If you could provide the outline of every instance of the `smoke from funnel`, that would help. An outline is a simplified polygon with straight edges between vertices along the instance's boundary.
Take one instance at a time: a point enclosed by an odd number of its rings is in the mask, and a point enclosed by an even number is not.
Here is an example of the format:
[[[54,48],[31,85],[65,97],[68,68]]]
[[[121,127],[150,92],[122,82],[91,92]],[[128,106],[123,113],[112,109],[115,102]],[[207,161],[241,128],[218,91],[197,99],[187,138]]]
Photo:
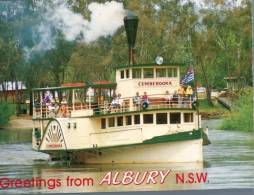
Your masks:
[[[98,3],[92,3],[88,5],[88,9],[90,12],[90,20],[85,19],[81,14],[73,12],[70,6],[64,1],[60,0],[57,0],[47,6],[43,14],[43,20],[40,24],[33,28],[34,34],[36,34],[38,38],[34,47],[30,48],[25,48],[26,58],[29,59],[31,55],[35,52],[40,52],[49,50],[55,48],[56,35],[54,34],[54,30],[58,30],[61,31],[67,41],[73,41],[75,40],[81,42],[90,43],[103,36],[105,37],[111,35],[111,36],[115,33],[117,29],[123,25],[123,20],[125,13],[123,6],[123,4],[115,1],[106,2],[102,4]]]

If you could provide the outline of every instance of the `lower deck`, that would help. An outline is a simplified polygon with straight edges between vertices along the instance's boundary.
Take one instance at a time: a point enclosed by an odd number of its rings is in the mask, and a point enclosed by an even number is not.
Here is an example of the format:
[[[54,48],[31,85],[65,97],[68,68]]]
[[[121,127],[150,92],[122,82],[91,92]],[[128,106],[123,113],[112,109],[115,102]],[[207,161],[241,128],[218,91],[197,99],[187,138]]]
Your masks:
[[[181,133],[192,132],[199,129],[201,125],[199,123],[200,119],[195,111],[185,110],[180,111],[178,110],[159,110],[155,111],[146,111],[142,112],[111,115],[96,117],[89,117],[83,118],[79,117],[71,118],[58,118],[46,121],[47,120],[41,120],[41,128],[34,128],[33,145],[34,149],[43,151],[52,150],[50,151],[59,150],[83,150],[96,148],[115,147],[123,145],[143,144],[155,138],[171,136],[177,135],[181,135]]]

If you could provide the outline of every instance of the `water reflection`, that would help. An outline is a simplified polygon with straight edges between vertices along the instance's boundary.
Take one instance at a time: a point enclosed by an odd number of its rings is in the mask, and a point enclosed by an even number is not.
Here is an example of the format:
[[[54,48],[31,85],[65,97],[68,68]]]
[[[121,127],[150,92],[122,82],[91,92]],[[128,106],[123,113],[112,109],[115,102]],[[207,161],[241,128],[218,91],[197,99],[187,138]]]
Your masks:
[[[193,171],[202,172],[202,164],[190,164],[182,166],[179,164],[168,164],[142,165],[120,165],[115,166],[111,165],[103,166],[90,166],[86,168],[83,166],[75,166],[68,168],[65,166],[57,164],[58,165],[54,165],[36,164],[38,165],[14,166],[1,166],[0,173],[1,176],[5,175],[7,177],[27,179],[37,178],[41,178],[47,181],[54,179],[60,179],[61,183],[61,187],[56,187],[53,189],[48,189],[51,184],[46,184],[46,186],[40,187],[31,188],[15,189],[3,190],[3,192],[11,192],[15,193],[26,192],[96,192],[101,192],[108,191],[106,192],[119,191],[153,191],[162,190],[185,189],[196,189],[205,188],[201,185],[205,184],[189,184],[185,183],[181,184],[176,184],[176,173],[188,173],[189,171]],[[105,183],[100,186],[100,183],[106,174],[112,171],[112,179],[118,172],[119,174],[115,181],[119,182],[122,181],[124,173],[131,170],[133,173],[133,177],[139,172],[140,176],[139,179],[145,174],[147,175],[141,185],[135,185],[133,182],[129,185],[114,185],[112,184],[108,185]],[[148,173],[155,170],[162,171],[165,175],[168,170],[173,170],[165,177],[165,181],[162,185],[160,182],[161,177],[156,177],[156,184],[150,183],[151,184],[146,184],[148,177]],[[73,186],[67,186],[67,180],[66,180],[68,176],[75,180],[86,178],[90,178],[93,179],[93,185],[87,186],[88,185],[74,186],[74,180],[73,182]]]
[[[206,162],[204,171],[207,171],[209,174],[210,182],[206,186],[206,188],[214,189],[215,188],[245,188],[254,186],[254,138],[253,133],[250,133],[238,131],[226,131],[210,129],[209,134],[212,144],[204,148],[204,158]],[[211,128],[218,127],[221,121],[219,120],[213,120],[207,121],[203,125],[207,125]]]
[[[9,130],[0,129],[0,144],[8,144],[23,143],[27,143],[31,142],[31,136],[32,130],[24,130],[8,129]]]
[[[25,179],[37,178],[49,179],[50,178],[61,179],[61,186],[50,191],[47,187],[27,188],[17,189],[1,190],[0,192],[18,193],[41,192],[82,192],[105,191],[125,191],[164,190],[187,189],[203,189],[226,188],[234,188],[253,187],[254,183],[254,141],[253,134],[249,133],[230,131],[213,130],[213,125],[220,121],[209,121],[203,125],[208,125],[210,129],[209,134],[212,144],[208,146],[204,147],[204,164],[192,163],[163,164],[137,165],[111,165],[95,166],[73,165],[69,168],[66,162],[51,162],[46,154],[36,152],[31,149],[31,131],[0,130],[0,177],[18,178]],[[166,178],[164,183],[135,185],[133,183],[130,185],[98,185],[105,174],[112,171],[113,174],[120,171],[120,176],[118,180],[122,180],[123,173],[130,170],[142,174],[147,171],[160,170],[160,171],[173,170]],[[176,173],[203,172],[208,172],[208,182],[204,184],[190,184],[186,183],[180,184],[176,184]],[[68,176],[75,178],[94,178],[94,186],[67,187],[65,181]]]

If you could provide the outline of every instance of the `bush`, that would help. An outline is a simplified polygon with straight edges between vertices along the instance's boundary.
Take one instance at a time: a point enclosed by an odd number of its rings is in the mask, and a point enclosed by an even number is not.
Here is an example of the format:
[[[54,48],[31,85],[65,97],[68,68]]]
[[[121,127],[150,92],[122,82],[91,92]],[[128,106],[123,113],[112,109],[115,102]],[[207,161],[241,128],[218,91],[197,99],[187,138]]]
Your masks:
[[[14,114],[15,112],[15,107],[11,104],[4,102],[0,102],[0,126],[4,126],[4,125],[8,124],[10,116]]]
[[[228,130],[235,130],[248,131],[252,131],[253,129],[253,97],[252,90],[246,90],[235,102],[236,106],[237,109],[235,110],[225,119],[224,120],[222,124],[221,129]]]

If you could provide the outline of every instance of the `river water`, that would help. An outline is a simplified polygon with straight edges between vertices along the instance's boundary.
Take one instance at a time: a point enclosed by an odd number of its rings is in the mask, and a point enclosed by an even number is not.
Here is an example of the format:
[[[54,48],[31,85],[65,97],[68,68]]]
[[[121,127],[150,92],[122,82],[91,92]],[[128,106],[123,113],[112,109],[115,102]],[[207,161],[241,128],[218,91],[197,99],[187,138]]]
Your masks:
[[[199,164],[195,163],[191,164],[186,163],[170,164],[136,165],[123,165],[119,166],[113,165],[95,166],[73,165],[69,168],[66,162],[51,162],[46,154],[36,152],[31,149],[31,130],[0,130],[0,178],[12,178],[29,179],[36,178],[43,179],[47,182],[51,179],[60,179],[60,186],[54,186],[53,182],[45,184],[45,187],[37,187],[17,188],[11,187],[4,189],[0,187],[0,193],[16,193],[67,192],[121,191],[145,191],[193,189],[210,189],[233,188],[247,188],[254,187],[254,140],[253,133],[249,133],[238,131],[223,131],[217,129],[221,120],[211,120],[209,121],[203,121],[203,126],[209,126],[209,137],[212,144],[204,147],[204,164]],[[112,175],[119,171],[119,175],[131,170],[135,173],[139,172],[142,174],[154,170],[171,170],[164,183],[135,185],[98,185],[107,172],[112,171]],[[191,173],[207,173],[209,179],[204,183],[176,183],[176,173]],[[91,178],[95,181],[93,186],[89,186],[85,184],[78,186],[81,178]],[[72,186],[66,184],[66,179],[68,176],[74,179]],[[76,186],[74,186],[76,178],[77,180]]]

